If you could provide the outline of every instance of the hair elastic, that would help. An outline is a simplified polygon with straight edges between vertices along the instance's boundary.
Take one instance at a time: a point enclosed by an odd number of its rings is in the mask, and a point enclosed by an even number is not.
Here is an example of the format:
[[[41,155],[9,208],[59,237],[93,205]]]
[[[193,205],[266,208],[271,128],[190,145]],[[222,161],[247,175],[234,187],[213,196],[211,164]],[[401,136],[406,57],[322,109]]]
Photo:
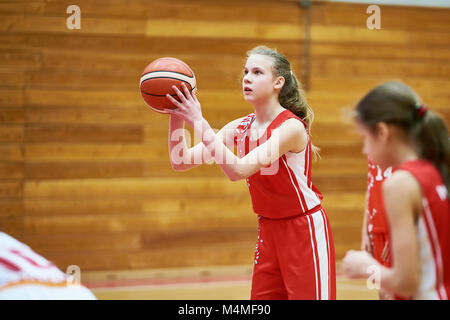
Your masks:
[[[415,110],[416,116],[420,119],[422,119],[425,115],[427,113],[428,107],[424,104],[423,103],[421,104],[417,102],[415,105]]]

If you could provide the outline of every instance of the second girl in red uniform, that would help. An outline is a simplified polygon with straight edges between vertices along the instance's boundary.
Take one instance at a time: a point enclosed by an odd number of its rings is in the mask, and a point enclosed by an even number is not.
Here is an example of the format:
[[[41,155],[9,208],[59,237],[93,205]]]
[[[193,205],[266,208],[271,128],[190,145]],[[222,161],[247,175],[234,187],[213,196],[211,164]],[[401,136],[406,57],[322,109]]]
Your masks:
[[[420,102],[419,98],[411,88],[399,82],[387,82],[371,90],[358,104],[355,118],[357,127],[364,141],[364,152],[383,169],[392,166],[392,175],[382,185],[382,197],[379,205],[383,205],[385,209],[391,244],[391,266],[382,265],[365,251],[349,251],[344,259],[344,270],[350,277],[359,278],[368,277],[376,265],[379,272],[372,276],[379,277],[381,289],[400,299],[439,299],[448,300],[450,295],[450,214],[448,192],[450,185],[450,145],[448,132],[442,119]]]
[[[335,259],[333,239],[327,215],[321,205],[322,196],[311,180],[311,161],[316,149],[311,142],[309,131],[312,120],[312,112],[301,93],[297,80],[286,57],[274,50],[264,47],[258,47],[250,51],[245,65],[242,86],[244,99],[254,106],[254,113],[230,122],[216,134],[202,115],[200,104],[195,96],[183,86],[183,93],[175,87],[179,100],[167,96],[177,108],[170,113],[169,145],[172,165],[175,170],[187,170],[213,158],[228,178],[233,181],[246,179],[251,197],[254,211],[258,217],[258,237],[254,263],[251,299],[336,299]],[[172,141],[171,134],[183,127],[183,120],[187,122],[203,141],[191,148],[187,148],[184,139]],[[238,157],[233,152],[235,145],[238,150]],[[230,145],[229,140],[236,143]]]

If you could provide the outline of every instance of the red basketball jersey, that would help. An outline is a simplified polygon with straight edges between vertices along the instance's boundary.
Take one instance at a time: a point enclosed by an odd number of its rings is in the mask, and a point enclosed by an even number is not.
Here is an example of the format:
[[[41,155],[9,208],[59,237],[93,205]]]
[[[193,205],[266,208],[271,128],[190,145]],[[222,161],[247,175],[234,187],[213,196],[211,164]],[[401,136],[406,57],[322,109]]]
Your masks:
[[[405,170],[412,174],[420,184],[422,192],[422,202],[423,210],[418,220],[416,230],[419,247],[420,270],[421,274],[419,286],[416,293],[412,298],[415,299],[441,299],[448,300],[450,293],[450,218],[448,193],[439,172],[429,161],[422,160],[404,162],[397,170]]]
[[[367,220],[368,230],[369,233],[386,232],[388,231],[388,225],[386,221],[386,217],[385,210],[383,202],[383,198],[382,187],[383,181],[390,177],[392,172],[392,168],[390,167],[385,170],[384,171],[369,159],[368,163],[369,167],[368,169],[367,198],[368,222]]]
[[[308,212],[313,212],[321,208],[320,204],[323,197],[319,190],[314,186],[311,180],[311,164],[312,156],[311,143],[307,124],[290,111],[286,109],[276,117],[267,128],[262,136],[256,141],[250,139],[248,134],[252,124],[256,117],[253,113],[244,118],[236,130],[235,140],[237,147],[239,157],[243,157],[256,147],[263,143],[269,139],[273,130],[280,126],[283,122],[291,118],[295,118],[301,121],[304,125],[308,133],[308,140],[306,148],[302,152],[296,153],[289,152],[283,155],[268,167],[264,168],[246,179],[251,196],[254,212],[267,218],[278,219],[299,215]]]

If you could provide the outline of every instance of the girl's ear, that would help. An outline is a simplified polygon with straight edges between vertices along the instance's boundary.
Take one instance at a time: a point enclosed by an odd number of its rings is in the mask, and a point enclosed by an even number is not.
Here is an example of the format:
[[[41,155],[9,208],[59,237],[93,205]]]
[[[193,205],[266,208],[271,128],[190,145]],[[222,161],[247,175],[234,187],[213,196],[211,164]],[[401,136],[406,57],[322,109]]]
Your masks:
[[[281,76],[280,76],[276,78],[274,82],[274,89],[278,90],[282,90],[281,89],[283,86],[285,82],[285,78]]]
[[[376,132],[378,137],[385,141],[389,140],[391,133],[390,127],[387,123],[383,122],[379,122],[376,126]]]

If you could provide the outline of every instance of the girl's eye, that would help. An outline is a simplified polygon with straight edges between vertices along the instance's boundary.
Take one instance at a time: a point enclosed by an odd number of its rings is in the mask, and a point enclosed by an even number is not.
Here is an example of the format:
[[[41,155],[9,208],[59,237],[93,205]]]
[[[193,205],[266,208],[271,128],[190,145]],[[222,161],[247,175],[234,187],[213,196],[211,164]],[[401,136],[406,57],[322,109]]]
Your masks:
[[[257,70],[256,69],[255,74],[261,74],[261,71]]]
[[[244,73],[245,75],[249,73],[248,72],[247,70],[244,70]]]

